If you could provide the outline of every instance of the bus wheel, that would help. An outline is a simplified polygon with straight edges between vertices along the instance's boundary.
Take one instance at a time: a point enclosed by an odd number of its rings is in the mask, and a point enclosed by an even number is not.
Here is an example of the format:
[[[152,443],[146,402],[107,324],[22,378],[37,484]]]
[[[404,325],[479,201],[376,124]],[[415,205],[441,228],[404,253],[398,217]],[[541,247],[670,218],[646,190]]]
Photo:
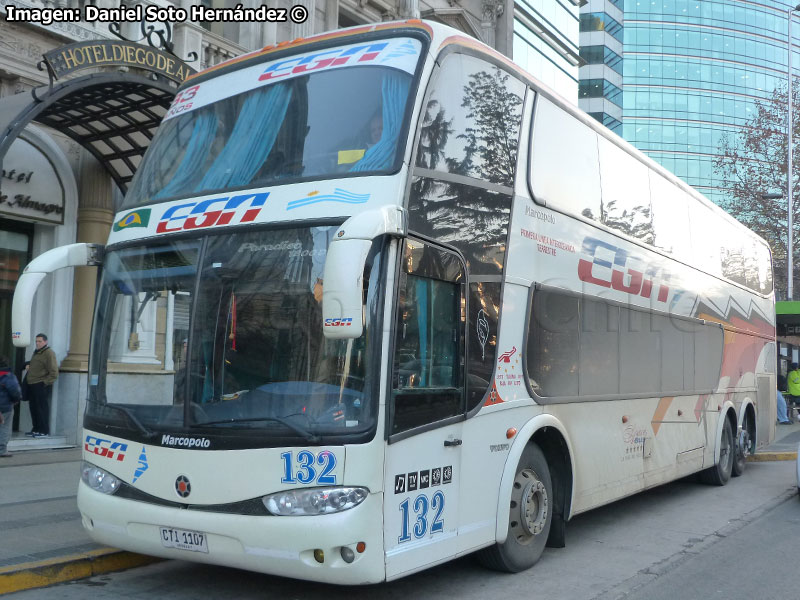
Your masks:
[[[750,416],[746,413],[741,432],[736,440],[734,457],[732,465],[732,476],[737,477],[743,474],[745,469],[747,458],[752,452],[753,446],[753,442]]]
[[[704,483],[720,486],[725,485],[730,478],[733,469],[734,455],[736,451],[735,446],[734,437],[730,420],[725,416],[723,416],[724,421],[720,443],[720,454],[718,463],[711,467],[701,472],[701,477]]]
[[[552,523],[552,503],[553,499],[552,484],[548,464],[540,448],[534,444],[529,444],[523,452],[512,487],[508,531],[506,541],[483,550],[479,554],[479,560],[487,567],[496,570],[510,572],[518,572],[533,566],[539,559],[545,547]]]

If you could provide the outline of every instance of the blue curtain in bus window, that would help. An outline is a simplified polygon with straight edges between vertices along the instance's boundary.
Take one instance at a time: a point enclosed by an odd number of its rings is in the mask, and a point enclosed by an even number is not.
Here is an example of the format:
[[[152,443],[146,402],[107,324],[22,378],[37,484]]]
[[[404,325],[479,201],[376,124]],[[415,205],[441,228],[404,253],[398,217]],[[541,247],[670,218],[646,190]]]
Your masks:
[[[201,109],[197,115],[192,133],[188,141],[186,151],[182,160],[169,183],[156,194],[153,198],[164,198],[175,195],[188,188],[191,182],[199,177],[201,170],[205,165],[205,158],[210,148],[217,131],[218,121],[213,111],[208,109]]]
[[[284,119],[291,97],[291,88],[286,85],[277,84],[251,93],[244,102],[236,123],[226,144],[194,191],[217,189],[248,184],[264,162],[271,150]]]
[[[383,128],[381,136],[377,143],[366,151],[362,159],[355,164],[349,171],[353,172],[382,170],[390,167],[396,152],[397,143],[404,114],[404,110],[410,86],[410,80],[404,73],[390,72],[384,78],[382,84],[382,110]]]
[[[428,344],[428,289],[429,281],[419,278],[414,278],[416,281],[416,293],[420,362],[420,380],[419,387],[428,387],[429,383],[428,379],[429,369]]]

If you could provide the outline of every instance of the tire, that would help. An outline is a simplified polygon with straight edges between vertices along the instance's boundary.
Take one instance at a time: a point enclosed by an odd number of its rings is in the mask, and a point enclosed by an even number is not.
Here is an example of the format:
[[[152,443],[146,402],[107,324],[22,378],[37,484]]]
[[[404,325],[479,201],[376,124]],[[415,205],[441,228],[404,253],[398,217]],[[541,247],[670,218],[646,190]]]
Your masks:
[[[711,485],[722,486],[726,484],[730,479],[733,467],[735,448],[734,437],[730,420],[725,416],[721,416],[724,420],[720,442],[720,455],[719,462],[713,466],[701,472],[701,478],[703,482]]]
[[[750,416],[746,413],[742,427],[742,432],[736,437],[734,457],[732,463],[732,476],[737,477],[741,476],[745,470],[748,456],[752,453],[754,437],[754,432],[752,428]]]
[[[537,562],[543,553],[553,521],[553,499],[552,482],[547,462],[540,448],[534,444],[529,444],[523,452],[518,465],[512,488],[508,532],[505,542],[496,544],[479,552],[478,559],[485,566],[494,570],[515,573],[529,568]]]

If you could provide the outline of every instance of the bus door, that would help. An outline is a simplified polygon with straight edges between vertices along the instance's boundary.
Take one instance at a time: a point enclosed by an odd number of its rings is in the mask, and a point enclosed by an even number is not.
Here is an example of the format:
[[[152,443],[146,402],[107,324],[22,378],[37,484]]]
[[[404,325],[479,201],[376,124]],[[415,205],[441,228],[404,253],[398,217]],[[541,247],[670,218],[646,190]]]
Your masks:
[[[415,240],[406,240],[399,275],[391,392],[387,404],[389,415],[389,443],[386,451],[384,526],[387,578],[393,578],[452,556],[456,553],[462,432],[465,415],[464,355],[465,341],[465,271],[459,255]]]

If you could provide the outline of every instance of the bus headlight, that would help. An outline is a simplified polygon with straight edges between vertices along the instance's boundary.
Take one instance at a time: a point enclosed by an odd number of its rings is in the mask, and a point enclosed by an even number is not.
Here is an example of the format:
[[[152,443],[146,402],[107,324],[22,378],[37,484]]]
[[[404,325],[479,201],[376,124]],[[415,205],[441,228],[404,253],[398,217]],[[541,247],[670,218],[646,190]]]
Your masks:
[[[81,480],[85,483],[92,489],[108,495],[114,494],[121,485],[121,480],[106,471],[87,462],[82,462],[81,469]]]
[[[271,514],[279,516],[304,516],[336,513],[353,508],[365,500],[369,492],[368,488],[358,487],[339,487],[335,488],[316,488],[285,491],[262,497],[263,504]]]

